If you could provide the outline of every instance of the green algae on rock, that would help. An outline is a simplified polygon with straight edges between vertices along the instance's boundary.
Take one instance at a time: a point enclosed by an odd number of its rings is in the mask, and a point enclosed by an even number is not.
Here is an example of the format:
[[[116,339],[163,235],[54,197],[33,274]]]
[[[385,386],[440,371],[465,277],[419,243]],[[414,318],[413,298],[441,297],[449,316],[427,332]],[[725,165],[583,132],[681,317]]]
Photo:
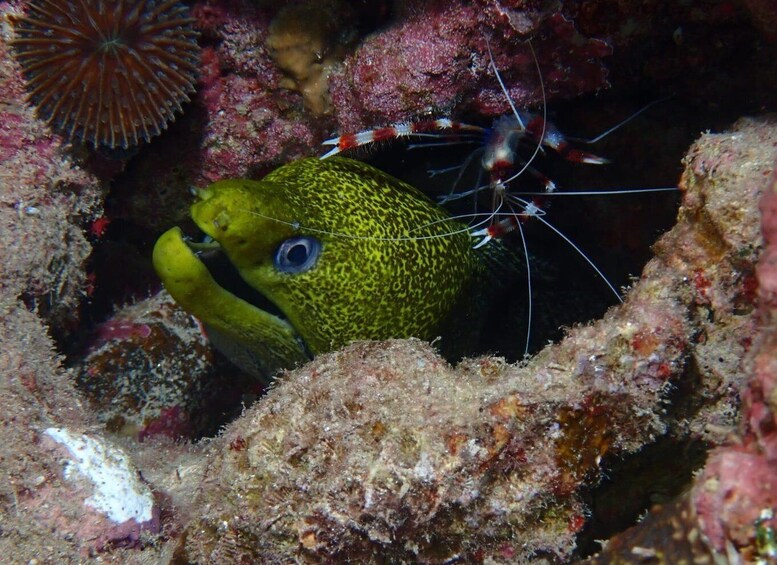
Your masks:
[[[341,158],[325,160],[305,159],[283,166],[260,181],[237,179],[218,182],[199,192],[200,200],[192,208],[192,219],[214,242],[199,244],[187,242],[177,227],[160,236],[154,251],[154,264],[166,287],[179,304],[204,322],[215,343],[239,365],[263,376],[306,360],[308,356],[344,346],[353,340],[415,337],[430,340],[442,335],[442,350],[458,355],[471,349],[477,337],[484,288],[492,293],[495,286],[487,258],[504,250],[497,244],[483,252],[474,250],[467,226],[454,220],[418,190],[362,162]],[[206,254],[223,251],[242,279],[269,301],[280,316],[227,290],[208,269]]]

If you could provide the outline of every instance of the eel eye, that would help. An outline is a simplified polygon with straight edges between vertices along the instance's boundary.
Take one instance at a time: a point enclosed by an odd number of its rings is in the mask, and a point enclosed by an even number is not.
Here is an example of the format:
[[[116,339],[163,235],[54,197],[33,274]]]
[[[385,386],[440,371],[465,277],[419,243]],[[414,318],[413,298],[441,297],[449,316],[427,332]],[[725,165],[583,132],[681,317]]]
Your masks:
[[[290,238],[282,242],[275,253],[274,261],[274,265],[277,270],[285,273],[296,274],[305,272],[311,269],[316,263],[321,251],[321,242],[315,238],[308,236],[299,236]]]

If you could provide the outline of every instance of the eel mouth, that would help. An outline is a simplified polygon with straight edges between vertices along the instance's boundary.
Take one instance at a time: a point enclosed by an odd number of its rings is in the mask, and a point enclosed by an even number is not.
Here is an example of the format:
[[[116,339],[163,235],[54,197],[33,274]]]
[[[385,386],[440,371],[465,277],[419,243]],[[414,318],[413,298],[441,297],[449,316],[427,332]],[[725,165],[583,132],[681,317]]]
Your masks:
[[[304,352],[307,356],[307,347],[294,326],[270,300],[243,280],[218,243],[207,239],[198,244],[189,237],[185,237],[180,227],[174,227],[162,234],[154,245],[153,258],[154,267],[168,291],[183,309],[197,317],[207,326],[235,337],[253,340],[261,339],[262,334],[274,342],[283,341],[286,352],[297,357]],[[249,336],[246,329],[250,329]]]
[[[293,336],[300,353],[307,358],[313,357],[303,338],[278,306],[258,290],[251,286],[243,279],[238,270],[229,259],[222,246],[214,239],[200,230],[198,238],[202,241],[197,242],[194,237],[182,237],[183,242],[193,254],[205,267],[216,285],[234,298],[243,302],[263,315],[264,320],[271,319],[274,323],[286,327]]]
[[[261,366],[262,370],[248,371],[256,374],[271,373],[280,368],[290,368],[311,358],[310,352],[301,336],[290,322],[270,300],[245,282],[217,242],[209,240],[199,243],[187,238],[179,227],[173,227],[160,236],[153,249],[153,264],[165,287],[182,308],[202,321],[211,337],[216,336],[222,344],[228,344],[230,351]],[[231,359],[237,356],[228,354]]]
[[[218,285],[226,291],[257,309],[272,315],[291,325],[284,313],[270,300],[259,291],[248,284],[240,275],[237,269],[228,258],[221,245],[211,237],[201,232],[201,242],[196,242],[194,238],[184,237],[183,239],[186,244],[194,253],[197,258],[204,264],[211,276]]]

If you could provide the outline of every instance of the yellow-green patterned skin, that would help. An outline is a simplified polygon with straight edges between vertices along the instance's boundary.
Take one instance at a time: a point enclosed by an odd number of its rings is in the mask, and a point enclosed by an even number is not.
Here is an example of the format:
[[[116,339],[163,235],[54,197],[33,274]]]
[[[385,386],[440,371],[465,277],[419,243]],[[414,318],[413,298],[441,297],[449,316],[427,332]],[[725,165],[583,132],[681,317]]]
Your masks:
[[[277,306],[312,354],[336,349],[354,340],[417,337],[430,340],[447,333],[452,319],[466,311],[473,285],[484,267],[465,226],[452,218],[418,190],[362,162],[340,157],[327,159],[308,158],[285,165],[258,181],[239,179],[219,181],[200,191],[200,199],[190,210],[197,227],[216,240],[245,281]],[[250,348],[250,336],[257,332],[245,325],[266,323],[256,308],[237,298],[231,306],[224,305],[223,289],[215,289],[219,300],[198,300],[205,287],[216,284],[199,265],[194,253],[185,251],[180,229],[174,228],[161,237],[154,251],[154,264],[167,288],[178,302],[205,323]],[[308,235],[321,241],[321,253],[312,269],[296,274],[281,272],[274,265],[275,252],[286,239]],[[290,339],[281,325],[263,339],[282,341]],[[279,348],[293,351],[294,345],[278,343]],[[293,364],[300,355],[287,353]],[[190,277],[182,276],[188,271],[198,272]],[[272,343],[260,347],[274,349]],[[219,312],[208,311],[215,305]]]

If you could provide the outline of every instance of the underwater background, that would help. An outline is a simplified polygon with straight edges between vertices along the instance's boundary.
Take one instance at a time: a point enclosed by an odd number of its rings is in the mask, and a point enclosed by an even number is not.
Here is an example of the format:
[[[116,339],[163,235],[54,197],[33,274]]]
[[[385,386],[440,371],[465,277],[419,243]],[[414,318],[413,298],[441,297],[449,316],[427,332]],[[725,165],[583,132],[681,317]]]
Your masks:
[[[775,240],[777,225],[777,142],[775,61],[777,8],[767,0],[665,2],[472,0],[378,1],[144,0],[0,1],[0,418],[5,434],[0,451],[0,549],[9,562],[234,563],[342,562],[453,563],[679,562],[684,559],[769,563],[777,559],[777,373]],[[485,128],[512,112],[511,103],[564,133],[570,145],[608,159],[607,166],[572,162],[549,145],[531,156],[543,138],[526,132],[515,156],[535,169],[509,183],[506,194],[527,193],[549,222],[579,247],[623,297],[622,305],[578,252],[523,207],[521,228],[486,246],[488,276],[459,284],[474,271],[469,232],[441,257],[420,251],[420,262],[392,259],[387,277],[410,284],[433,272],[419,300],[401,304],[417,322],[439,295],[461,300],[428,336],[379,323],[376,306],[350,313],[364,287],[322,301],[320,289],[295,301],[297,330],[373,321],[384,333],[344,334],[333,349],[307,341],[270,386],[239,369],[212,345],[219,339],[165,291],[151,261],[154,243],[174,225],[200,244],[191,206],[210,184],[225,179],[279,179],[300,159],[324,155],[323,141],[396,124],[446,118]],[[437,206],[436,201],[450,191],[457,175],[428,173],[466,163],[474,147],[389,139],[343,153],[361,161],[353,185],[372,187],[371,165],[389,175],[373,183],[387,194],[409,183],[414,198],[466,221],[494,210],[494,192]],[[306,184],[335,216],[349,214],[368,239],[396,221],[412,233],[427,227],[390,197],[375,208],[337,175]],[[348,245],[335,270],[346,279],[382,263],[381,246],[363,261]],[[476,347],[453,351],[435,337],[456,324],[477,331]],[[544,177],[561,193],[677,187],[677,192],[556,197],[545,194]],[[458,190],[489,182],[475,158]],[[302,199],[298,230],[315,225],[310,196]],[[593,145],[584,143],[652,103],[649,108]],[[525,280],[524,236],[533,283],[530,303]],[[245,292],[269,290],[262,280]]]

